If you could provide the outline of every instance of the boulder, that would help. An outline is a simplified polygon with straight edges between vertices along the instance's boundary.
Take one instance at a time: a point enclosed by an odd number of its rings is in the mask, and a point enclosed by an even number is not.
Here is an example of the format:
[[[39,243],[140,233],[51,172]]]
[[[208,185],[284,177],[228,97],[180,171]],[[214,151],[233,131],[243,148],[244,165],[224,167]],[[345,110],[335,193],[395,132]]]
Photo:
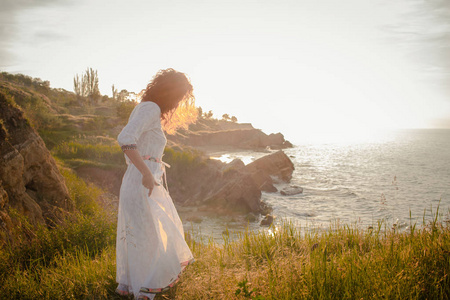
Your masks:
[[[277,188],[273,185],[273,181],[271,177],[267,173],[263,172],[250,172],[251,175],[253,180],[257,185],[260,189],[262,191],[272,193],[277,192]]]
[[[170,192],[174,202],[180,205],[201,207],[202,211],[221,213],[236,211],[247,213],[270,213],[270,208],[261,201],[261,191],[274,192],[278,190],[274,187],[272,177],[278,177],[284,180],[289,180],[292,175],[293,165],[289,158],[283,152],[279,151],[260,158],[246,166],[241,160],[236,159],[227,164],[220,161],[197,157],[189,167],[181,165],[169,155],[165,156],[167,162],[173,166],[167,172]],[[179,156],[174,154],[173,158]]]
[[[69,198],[69,194],[63,178],[58,169],[54,160],[50,154],[41,138],[31,126],[21,110],[16,106],[10,97],[0,92],[0,196],[0,224],[10,224],[8,213],[10,207],[15,209],[20,213],[26,216],[32,224],[51,224],[58,221],[61,216],[62,210],[74,210],[74,202]]]
[[[302,188],[298,186],[293,185],[282,189],[280,192],[281,195],[287,195],[287,196],[300,194],[303,193],[303,188]]]
[[[222,172],[225,174],[228,174],[242,171],[245,167],[245,165],[243,161],[239,159],[234,159],[234,160],[227,164],[222,168]]]
[[[263,226],[269,226],[273,223],[274,219],[275,218],[271,215],[267,215],[261,220],[260,225]]]
[[[205,200],[206,203],[211,204],[221,204],[221,205],[234,210],[245,212],[259,212],[261,209],[261,191],[257,185],[254,182],[252,178],[249,174],[239,172],[225,181],[221,189],[216,192],[210,197]]]
[[[253,174],[256,173],[261,173],[272,177],[275,177],[285,182],[289,182],[291,180],[293,171],[294,171],[294,166],[292,162],[289,158],[284,152],[280,150],[274,153],[267,155],[256,160],[246,166],[247,171]]]
[[[250,213],[247,214],[245,218],[248,222],[254,222],[258,221],[259,217],[255,214],[250,212]]]

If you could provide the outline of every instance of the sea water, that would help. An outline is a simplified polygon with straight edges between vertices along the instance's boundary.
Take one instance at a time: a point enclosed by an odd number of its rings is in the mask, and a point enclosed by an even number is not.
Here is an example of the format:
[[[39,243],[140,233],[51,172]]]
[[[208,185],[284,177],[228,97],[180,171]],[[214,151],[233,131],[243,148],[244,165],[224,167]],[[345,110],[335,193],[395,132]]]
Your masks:
[[[284,150],[296,166],[291,184],[303,187],[303,193],[299,195],[283,196],[277,193],[263,195],[263,199],[274,207],[274,215],[300,220],[307,220],[312,224],[322,225],[335,221],[346,224],[355,223],[370,226],[383,222],[402,228],[414,223],[421,224],[425,221],[429,221],[438,208],[445,218],[448,217],[450,205],[450,130],[424,129],[420,130],[401,130],[380,132],[362,139],[342,142],[338,139],[331,142],[325,140],[297,144],[294,148]]]
[[[450,198],[450,130],[440,129],[422,129],[418,130],[402,130],[377,132],[354,138],[349,138],[344,135],[320,136],[297,142],[293,148],[282,150],[290,157],[295,167],[291,183],[277,184],[279,190],[290,185],[303,187],[303,193],[286,197],[278,193],[263,193],[262,200],[273,206],[273,214],[278,221],[287,219],[306,226],[327,227],[332,223],[337,223],[366,227],[382,224],[402,230],[413,224],[421,225],[430,221],[438,208],[443,221],[449,220]],[[243,151],[218,155],[215,158],[228,162],[236,158],[242,159],[246,164],[269,153],[265,152]],[[225,224],[235,230],[243,229],[243,222],[230,222],[216,219],[204,221],[200,226],[209,228],[214,236],[221,233]],[[259,229],[259,221],[247,223],[251,230]]]

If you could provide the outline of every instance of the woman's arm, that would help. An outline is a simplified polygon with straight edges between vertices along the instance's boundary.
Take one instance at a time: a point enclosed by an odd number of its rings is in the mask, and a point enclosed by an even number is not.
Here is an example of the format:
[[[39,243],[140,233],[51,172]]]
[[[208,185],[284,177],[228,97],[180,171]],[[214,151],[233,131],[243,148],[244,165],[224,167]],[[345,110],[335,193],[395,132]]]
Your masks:
[[[148,189],[149,189],[149,193],[148,195],[150,196],[154,187],[155,186],[159,186],[159,185],[155,180],[151,172],[145,163],[138,151],[134,149],[127,149],[129,150],[124,150],[124,152],[139,171],[142,175],[143,176],[142,180],[142,184]]]

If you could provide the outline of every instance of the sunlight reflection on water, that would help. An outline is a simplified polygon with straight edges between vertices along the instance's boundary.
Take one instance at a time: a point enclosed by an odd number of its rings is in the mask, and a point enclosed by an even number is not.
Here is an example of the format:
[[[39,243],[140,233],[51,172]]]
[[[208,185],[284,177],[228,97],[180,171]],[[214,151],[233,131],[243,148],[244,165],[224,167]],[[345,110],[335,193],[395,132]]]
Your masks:
[[[364,227],[374,226],[381,221],[402,230],[406,230],[411,223],[421,225],[424,218],[429,221],[439,205],[444,218],[448,219],[450,202],[450,130],[399,130],[401,131],[378,132],[371,136],[350,137],[346,139],[341,135],[334,136],[334,140],[327,136],[317,137],[315,142],[306,141],[291,149],[284,150],[296,166],[291,184],[300,186],[304,189],[302,194],[291,196],[283,196],[279,193],[263,193],[262,200],[272,205],[277,222],[283,218],[311,226],[328,227],[331,221],[343,224],[353,224]],[[219,155],[217,158],[223,161],[230,161],[236,158],[242,158],[246,164],[268,153],[246,151]],[[225,226],[220,220],[206,220],[199,225],[218,231]],[[247,222],[235,222],[233,229],[244,230]],[[259,222],[249,223],[250,230],[259,230]],[[278,191],[287,184],[279,184]]]

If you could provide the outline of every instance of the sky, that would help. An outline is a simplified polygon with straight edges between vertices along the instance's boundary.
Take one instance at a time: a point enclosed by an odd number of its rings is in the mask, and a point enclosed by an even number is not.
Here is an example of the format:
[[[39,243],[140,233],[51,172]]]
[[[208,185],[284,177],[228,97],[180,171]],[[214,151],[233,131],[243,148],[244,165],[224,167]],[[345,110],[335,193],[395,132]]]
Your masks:
[[[417,128],[450,127],[450,2],[446,0],[343,0],[232,0],[228,1],[206,0],[175,1],[129,0],[0,0],[0,71],[20,73],[50,81],[52,87],[73,90],[73,77],[90,67],[98,71],[100,92],[111,96],[111,86],[135,92],[141,91],[158,70],[170,67],[188,74],[194,86],[197,104],[205,111],[212,110],[219,119],[225,113],[236,116],[240,122],[249,122],[268,133],[281,132],[290,140],[297,141],[306,136],[328,132],[345,132],[358,135],[380,128]]]

